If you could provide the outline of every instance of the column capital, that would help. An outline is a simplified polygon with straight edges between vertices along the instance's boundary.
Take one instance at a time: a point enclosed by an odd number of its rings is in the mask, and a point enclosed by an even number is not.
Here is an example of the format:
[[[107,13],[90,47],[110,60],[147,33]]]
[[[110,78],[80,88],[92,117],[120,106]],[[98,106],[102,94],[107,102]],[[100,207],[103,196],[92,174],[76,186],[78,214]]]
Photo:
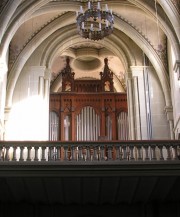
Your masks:
[[[151,66],[145,66],[141,65],[143,66],[130,66],[131,72],[133,77],[134,76],[138,76],[142,71],[143,73],[144,69],[148,69],[148,68],[152,70],[154,68]]]
[[[165,110],[167,116],[167,120],[170,121],[174,120],[173,119],[173,107],[171,106],[165,106],[164,110]]]
[[[180,60],[177,60],[175,63],[173,70],[174,68],[174,70],[177,74],[177,77],[179,81],[180,79]]]

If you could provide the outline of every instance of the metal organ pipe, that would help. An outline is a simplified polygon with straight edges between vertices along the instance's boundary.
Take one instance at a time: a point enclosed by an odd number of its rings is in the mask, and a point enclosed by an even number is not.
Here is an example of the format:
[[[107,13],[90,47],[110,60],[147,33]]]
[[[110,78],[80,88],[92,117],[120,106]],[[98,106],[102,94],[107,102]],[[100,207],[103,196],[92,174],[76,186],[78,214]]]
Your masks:
[[[99,116],[98,116],[93,108],[89,106],[85,106],[87,107],[84,107],[79,115],[77,115],[77,140],[82,140],[89,141],[98,140],[98,138],[100,130],[100,120]]]
[[[118,117],[117,123],[118,125],[118,139],[121,140],[128,140],[128,116],[126,112],[121,112]]]
[[[49,120],[50,124],[49,133],[49,140],[53,141],[57,141],[59,138],[58,139],[59,135],[59,118],[57,114],[55,113],[57,112],[50,112]]]

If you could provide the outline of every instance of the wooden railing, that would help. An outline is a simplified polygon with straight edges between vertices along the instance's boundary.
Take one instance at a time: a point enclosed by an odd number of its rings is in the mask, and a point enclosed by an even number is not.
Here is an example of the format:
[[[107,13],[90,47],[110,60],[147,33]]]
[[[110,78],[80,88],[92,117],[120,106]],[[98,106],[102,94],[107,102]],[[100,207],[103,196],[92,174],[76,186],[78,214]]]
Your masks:
[[[179,160],[180,152],[180,140],[165,140],[147,141],[137,140],[135,141],[105,141],[89,142],[85,141],[81,142],[65,142],[57,141],[59,142],[49,141],[0,141],[0,163],[5,161],[6,162],[48,162],[52,161],[65,162],[72,162],[76,163],[77,161],[84,162],[97,162],[99,161],[111,163],[113,162],[132,161],[148,162],[161,161],[169,161]]]

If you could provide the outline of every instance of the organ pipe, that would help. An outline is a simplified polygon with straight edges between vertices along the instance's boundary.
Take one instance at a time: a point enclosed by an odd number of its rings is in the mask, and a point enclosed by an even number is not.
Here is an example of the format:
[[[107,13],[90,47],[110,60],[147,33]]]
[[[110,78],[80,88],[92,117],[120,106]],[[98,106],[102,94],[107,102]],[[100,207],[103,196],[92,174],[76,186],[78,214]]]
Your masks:
[[[126,112],[121,112],[118,117],[117,123],[118,127],[117,126],[118,130],[118,139],[121,140],[128,140],[128,116]]]
[[[92,107],[88,106],[87,106],[82,109],[80,114],[78,115],[77,116],[77,128],[76,126],[77,132],[76,131],[77,136],[77,140],[83,140],[88,141],[98,140],[98,138],[100,130],[100,120],[99,115],[97,115],[95,111]]]
[[[49,140],[53,141],[57,141],[59,138],[59,118],[57,114],[55,113],[57,112],[50,112],[49,123],[50,121],[49,134]]]

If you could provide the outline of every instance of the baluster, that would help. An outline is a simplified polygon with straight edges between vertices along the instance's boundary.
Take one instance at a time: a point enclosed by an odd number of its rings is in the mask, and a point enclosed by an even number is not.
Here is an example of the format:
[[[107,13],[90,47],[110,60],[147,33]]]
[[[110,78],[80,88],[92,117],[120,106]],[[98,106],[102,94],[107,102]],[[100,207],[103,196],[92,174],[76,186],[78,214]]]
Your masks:
[[[87,155],[87,151],[86,147],[83,147],[83,160],[86,161]]]
[[[79,147],[77,145],[76,147],[75,158],[77,162],[79,159]]]
[[[116,159],[114,160],[118,160],[116,161],[120,160],[120,146],[118,145],[117,144],[115,148],[116,150]]]
[[[55,158],[56,152],[55,154],[54,147],[52,145],[50,148],[50,154],[51,152],[50,156],[50,160],[53,161],[54,161],[56,157]]]
[[[112,160],[112,145],[108,145],[107,148],[108,146],[108,160]]]
[[[45,154],[46,147],[44,146],[42,146],[42,156],[41,161],[46,161]]]
[[[27,147],[27,153],[28,151],[27,156],[27,161],[31,161],[31,151],[32,147],[30,146]]]
[[[100,147],[99,145],[97,148],[97,160],[100,161],[101,160]]]
[[[64,147],[64,160],[67,161],[69,160],[68,155],[68,146],[66,144]]]
[[[177,157],[179,161],[180,159],[180,144],[178,144],[177,147]]]
[[[135,160],[133,150],[134,152],[134,145],[130,145],[129,147],[130,151],[130,160],[133,161]]]
[[[61,160],[60,151],[61,147],[60,146],[56,146],[57,154],[57,161],[60,161]]]
[[[123,160],[123,149],[121,145],[119,148],[120,158],[120,160]]]
[[[167,159],[165,160],[171,160],[170,147],[170,145],[166,145],[165,148],[166,146],[167,154]]]
[[[68,156],[68,160],[71,161],[73,153],[73,150],[71,146],[68,146],[68,152],[67,150],[68,155],[66,156]]]
[[[160,160],[164,160],[163,155],[163,145],[158,145],[160,153]]]
[[[155,148],[157,147],[155,145],[151,145],[152,155],[152,160],[157,160],[156,157]]]
[[[174,152],[174,156],[173,160],[178,160],[178,156],[177,145],[173,145]]]
[[[87,154],[87,161],[90,161],[90,146],[88,146],[90,145],[86,146]]]
[[[0,161],[3,161],[4,159],[4,157],[3,146],[0,146]]]
[[[74,161],[75,159],[75,147],[73,146],[71,146],[71,152],[70,150],[71,156],[70,157],[71,161]]]
[[[90,160],[93,161],[93,157],[94,151],[92,146],[90,146]]]
[[[101,155],[100,153],[101,159],[99,160],[104,161],[105,159],[105,152],[104,154],[105,150],[105,146],[103,145],[101,145],[100,147],[100,151]]]
[[[94,159],[92,160],[97,161],[97,147],[94,146]]]
[[[127,160],[130,160],[130,150],[129,146],[126,146],[126,152]]]
[[[144,144],[146,145],[144,145],[145,153],[145,161],[148,160],[150,160],[149,156],[149,152],[148,151],[149,145]]]
[[[16,155],[17,153],[16,154],[17,149],[17,147],[15,145],[13,148],[13,156],[12,161],[17,161],[17,159]]]
[[[122,150],[123,148],[123,159],[121,160],[127,160],[126,145],[123,145]]]
[[[138,160],[142,160],[141,151],[142,147],[139,145],[137,146],[137,150],[138,154],[137,152],[138,156]]]
[[[8,146],[6,146],[6,152],[5,157],[5,161],[10,161],[9,156],[9,151],[10,147]]]
[[[20,146],[20,156],[19,161],[24,161],[23,156],[24,146]]]
[[[81,161],[83,157],[82,156],[82,146],[79,146],[78,149],[78,153],[79,161]]]
[[[38,151],[39,147],[36,146],[34,147],[35,151],[35,156],[34,161],[38,161]]]
[[[105,145],[104,150],[104,154],[105,154],[104,158],[107,162],[108,158],[108,150],[107,145]]]

